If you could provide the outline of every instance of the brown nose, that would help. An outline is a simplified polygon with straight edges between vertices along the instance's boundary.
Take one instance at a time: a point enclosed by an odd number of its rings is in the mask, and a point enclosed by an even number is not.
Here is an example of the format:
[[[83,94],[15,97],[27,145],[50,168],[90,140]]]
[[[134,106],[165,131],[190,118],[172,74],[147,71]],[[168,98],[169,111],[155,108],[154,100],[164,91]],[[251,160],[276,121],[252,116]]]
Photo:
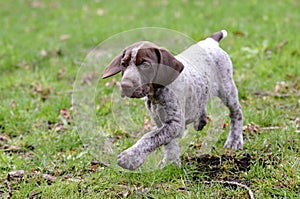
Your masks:
[[[134,86],[132,81],[124,80],[124,78],[121,82],[121,91],[122,95],[124,95],[128,97],[131,97],[134,91]]]
[[[127,80],[128,81],[124,80],[121,82],[121,87],[124,89],[132,89],[133,87],[133,83],[132,82]]]

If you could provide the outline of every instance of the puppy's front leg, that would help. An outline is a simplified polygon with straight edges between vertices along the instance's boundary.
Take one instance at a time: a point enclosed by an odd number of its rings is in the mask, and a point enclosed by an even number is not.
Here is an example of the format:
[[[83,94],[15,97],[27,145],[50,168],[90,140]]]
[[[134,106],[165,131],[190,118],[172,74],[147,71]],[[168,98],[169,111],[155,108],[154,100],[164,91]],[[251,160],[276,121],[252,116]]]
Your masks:
[[[142,163],[146,160],[147,156],[157,148],[163,145],[170,143],[173,139],[177,137],[181,131],[182,127],[178,122],[172,121],[171,123],[165,124],[160,128],[156,130],[150,132],[146,134],[131,147],[119,154],[117,158],[118,165],[126,169],[133,170],[137,168],[142,165]]]
[[[155,99],[157,108],[156,113],[162,121],[162,125],[161,127],[146,134],[131,147],[124,151],[118,155],[117,160],[118,165],[129,170],[133,170],[141,166],[146,159],[149,154],[157,148],[161,146],[169,144],[173,139],[181,135],[184,130],[184,121],[182,112],[183,112],[178,101],[177,100],[176,96],[171,96],[174,95],[167,90],[165,88],[164,91]],[[164,95],[168,95],[167,97]]]

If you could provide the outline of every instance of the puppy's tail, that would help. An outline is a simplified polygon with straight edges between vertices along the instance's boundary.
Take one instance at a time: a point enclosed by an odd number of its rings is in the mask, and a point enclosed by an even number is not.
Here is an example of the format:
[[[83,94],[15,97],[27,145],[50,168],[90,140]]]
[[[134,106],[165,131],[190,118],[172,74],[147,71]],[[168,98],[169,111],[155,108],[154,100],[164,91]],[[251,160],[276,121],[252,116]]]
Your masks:
[[[215,40],[215,41],[220,42],[223,38],[227,37],[227,31],[225,30],[221,30],[221,31],[214,33],[209,37]]]

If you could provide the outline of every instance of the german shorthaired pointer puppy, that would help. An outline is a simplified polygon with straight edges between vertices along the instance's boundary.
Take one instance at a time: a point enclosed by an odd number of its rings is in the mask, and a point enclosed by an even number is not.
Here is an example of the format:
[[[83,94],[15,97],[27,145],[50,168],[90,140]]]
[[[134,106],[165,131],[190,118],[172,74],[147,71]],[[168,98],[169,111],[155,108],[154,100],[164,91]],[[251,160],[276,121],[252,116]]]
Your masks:
[[[132,146],[118,155],[117,160],[118,165],[126,169],[133,170],[141,166],[149,154],[159,147],[163,145],[164,157],[161,163],[164,165],[168,163],[174,163],[180,166],[180,150],[179,145],[176,139],[182,136],[187,125],[193,123],[195,130],[202,130],[206,123],[206,105],[210,97],[214,96],[218,96],[229,109],[231,122],[230,127],[230,131],[224,148],[243,149],[242,123],[243,119],[241,107],[238,100],[238,92],[232,77],[232,65],[229,55],[219,47],[219,41],[227,36],[227,32],[224,30],[213,34],[208,38],[193,45],[176,56],[174,56],[167,50],[147,41],[138,42],[125,48],[118,56],[114,58],[105,71],[102,78],[106,78],[121,72],[122,76],[120,83],[120,91],[122,96],[133,98],[145,98],[146,105],[157,128],[147,133]]]

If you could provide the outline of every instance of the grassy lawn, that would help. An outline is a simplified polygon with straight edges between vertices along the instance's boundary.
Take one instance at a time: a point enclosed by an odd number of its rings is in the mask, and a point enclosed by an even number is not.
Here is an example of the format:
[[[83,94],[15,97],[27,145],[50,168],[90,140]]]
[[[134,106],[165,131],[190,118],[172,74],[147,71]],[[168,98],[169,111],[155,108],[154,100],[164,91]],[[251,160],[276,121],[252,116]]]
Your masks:
[[[86,1],[30,0],[0,1],[0,174],[0,198],[248,198],[248,191],[243,187],[222,182],[228,181],[244,184],[253,191],[255,198],[299,198],[300,192],[300,43],[300,3],[296,0],[274,1],[269,0],[233,1],[214,0],[192,1],[185,0],[179,1],[112,1],[90,0]],[[137,135],[149,117],[141,101],[137,100],[128,100],[124,110],[134,118],[130,124],[117,124],[113,119],[123,116],[111,112],[113,104],[109,96],[119,93],[113,78],[103,81],[98,79],[103,71],[96,71],[91,74],[84,74],[80,80],[77,75],[88,53],[99,44],[116,33],[142,27],[160,27],[175,30],[185,34],[194,40],[200,40],[221,29],[226,29],[230,35],[220,44],[230,55],[234,65],[234,78],[237,85],[244,116],[244,136],[245,146],[242,151],[233,152],[222,149],[228,130],[228,117],[224,117],[223,125],[219,125],[220,137],[208,154],[200,154],[199,150],[210,124],[205,128],[182,155],[183,166],[179,169],[171,165],[159,170],[136,173],[126,172],[101,162],[101,153],[97,153],[98,148],[97,140],[93,140],[95,148],[88,148],[85,140],[89,134],[84,137],[77,131],[81,128],[75,118],[78,114],[72,106],[73,85],[78,81],[87,85],[91,82],[98,85],[94,93],[89,93],[94,105],[90,108],[98,121],[93,132],[104,132],[118,143]],[[120,148],[130,147],[129,142]],[[212,118],[213,107],[208,114]]]

